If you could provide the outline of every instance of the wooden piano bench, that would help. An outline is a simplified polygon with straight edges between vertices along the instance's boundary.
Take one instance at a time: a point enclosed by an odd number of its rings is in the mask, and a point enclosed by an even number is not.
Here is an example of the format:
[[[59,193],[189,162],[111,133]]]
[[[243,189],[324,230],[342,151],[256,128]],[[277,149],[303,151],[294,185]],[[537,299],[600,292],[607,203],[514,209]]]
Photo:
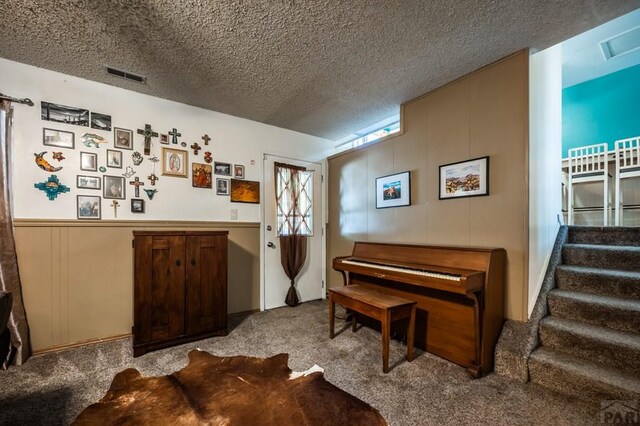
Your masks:
[[[409,318],[407,334],[407,359],[410,363],[413,359],[416,301],[381,293],[373,289],[356,285],[349,285],[342,287],[329,289],[329,298],[330,338],[334,339],[335,307],[336,302],[344,307],[377,320],[381,322],[382,340],[383,373],[388,373],[389,355],[390,326],[392,321]],[[353,315],[352,331],[356,331],[356,319]]]

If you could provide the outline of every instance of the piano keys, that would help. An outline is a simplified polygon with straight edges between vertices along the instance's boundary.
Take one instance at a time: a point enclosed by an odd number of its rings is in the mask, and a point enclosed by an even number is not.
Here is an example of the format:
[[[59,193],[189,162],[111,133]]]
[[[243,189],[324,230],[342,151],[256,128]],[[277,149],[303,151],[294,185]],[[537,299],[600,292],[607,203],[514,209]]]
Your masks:
[[[369,287],[387,294],[403,297],[417,302],[416,335],[416,346],[427,351],[466,367],[474,378],[493,370],[493,352],[503,324],[504,301],[505,249],[452,247],[360,242],[356,242],[351,256],[338,257],[333,260],[333,268],[343,274],[343,285],[356,284]]]

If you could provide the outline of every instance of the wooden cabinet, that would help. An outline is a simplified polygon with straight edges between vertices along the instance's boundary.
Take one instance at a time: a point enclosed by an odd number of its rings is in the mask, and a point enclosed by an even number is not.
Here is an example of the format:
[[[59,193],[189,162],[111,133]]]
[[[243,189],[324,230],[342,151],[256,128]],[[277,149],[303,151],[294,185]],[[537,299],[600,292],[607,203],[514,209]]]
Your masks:
[[[134,356],[140,356],[150,351],[216,335],[227,335],[227,231],[204,232],[134,231],[134,313],[133,342]]]

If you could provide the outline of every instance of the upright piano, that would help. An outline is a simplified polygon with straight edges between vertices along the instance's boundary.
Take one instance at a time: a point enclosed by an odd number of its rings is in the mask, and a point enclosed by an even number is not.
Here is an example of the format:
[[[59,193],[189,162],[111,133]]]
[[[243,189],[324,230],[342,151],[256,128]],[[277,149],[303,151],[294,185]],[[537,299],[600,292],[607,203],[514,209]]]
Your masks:
[[[356,242],[351,256],[337,257],[333,260],[333,268],[342,273],[344,285],[357,284],[375,289],[383,293],[400,296],[417,302],[417,311],[415,335],[416,346],[422,349],[465,367],[474,378],[493,370],[493,352],[503,324],[504,302],[505,250],[497,248],[478,248]]]

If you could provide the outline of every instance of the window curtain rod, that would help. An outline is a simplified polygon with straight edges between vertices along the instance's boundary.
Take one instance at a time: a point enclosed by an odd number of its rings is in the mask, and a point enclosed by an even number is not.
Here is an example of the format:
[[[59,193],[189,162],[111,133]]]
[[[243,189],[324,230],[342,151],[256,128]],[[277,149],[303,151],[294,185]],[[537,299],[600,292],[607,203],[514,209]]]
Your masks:
[[[28,98],[16,98],[9,96],[0,93],[0,101],[5,100],[21,104],[25,104],[29,106],[34,106],[34,104],[32,100]]]

